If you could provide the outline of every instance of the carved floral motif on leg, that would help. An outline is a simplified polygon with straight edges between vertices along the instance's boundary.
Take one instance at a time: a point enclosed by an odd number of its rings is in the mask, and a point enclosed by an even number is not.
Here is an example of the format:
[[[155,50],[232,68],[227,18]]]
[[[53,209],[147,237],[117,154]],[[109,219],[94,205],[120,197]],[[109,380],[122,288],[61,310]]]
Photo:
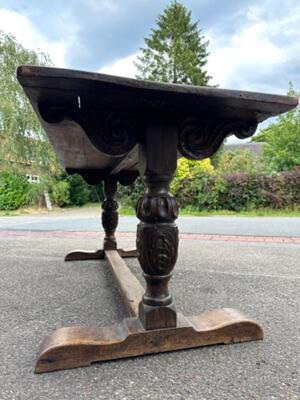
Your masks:
[[[157,178],[152,180],[148,175],[145,180],[147,187],[146,194],[138,201],[137,208],[137,217],[142,221],[138,224],[137,233],[137,241],[138,259],[143,270],[147,288],[139,307],[139,316],[141,321],[146,329],[155,329],[176,326],[176,311],[172,302],[172,298],[168,290],[168,283],[177,259],[178,249],[178,229],[174,221],[178,215],[178,209],[176,201],[168,191],[171,178],[170,176]]]

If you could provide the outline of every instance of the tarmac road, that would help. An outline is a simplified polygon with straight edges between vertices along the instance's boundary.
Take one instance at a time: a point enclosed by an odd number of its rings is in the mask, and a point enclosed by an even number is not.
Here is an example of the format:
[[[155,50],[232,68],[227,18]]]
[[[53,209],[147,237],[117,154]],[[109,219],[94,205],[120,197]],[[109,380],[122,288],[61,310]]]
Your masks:
[[[233,235],[300,237],[300,218],[276,217],[224,217],[220,216],[212,217],[187,217],[183,216],[178,218],[177,223],[181,233],[208,234]],[[0,217],[0,230],[28,230],[43,231],[47,230],[72,231],[97,231],[102,230],[100,218],[100,213],[94,209],[91,213],[87,214],[79,209],[76,213],[56,214],[51,215],[27,216]],[[125,232],[135,232],[138,221],[134,216],[124,216],[119,219],[118,231]]]
[[[193,241],[181,241],[178,261],[171,282],[171,290],[177,309],[187,315],[196,315],[215,308],[230,307],[242,310],[261,324],[265,332],[265,340],[240,344],[214,346],[94,364],[89,367],[38,375],[33,372],[37,352],[43,338],[55,328],[82,324],[106,326],[115,323],[124,317],[125,311],[109,271],[104,261],[93,261],[63,263],[63,255],[75,248],[97,248],[99,239],[87,238],[44,237],[42,232],[32,237],[25,237],[25,231],[22,237],[0,237],[0,400],[129,400],[296,400],[300,399],[299,382],[299,341],[300,245],[293,244]],[[136,259],[126,259],[130,267],[142,280],[140,268]],[[121,239],[121,246],[133,246],[134,239]]]

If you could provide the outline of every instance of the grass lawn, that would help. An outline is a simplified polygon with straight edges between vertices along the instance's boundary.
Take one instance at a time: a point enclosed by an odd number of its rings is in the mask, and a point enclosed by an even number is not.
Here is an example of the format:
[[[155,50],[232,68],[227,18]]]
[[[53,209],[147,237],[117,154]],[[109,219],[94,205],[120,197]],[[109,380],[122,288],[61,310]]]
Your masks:
[[[193,209],[185,208],[180,208],[180,216],[203,216],[207,217],[212,216],[227,216],[250,217],[300,217],[300,210],[279,210],[267,209],[267,208],[248,211],[240,211],[220,210],[216,210],[212,211],[208,210],[203,210],[201,211]],[[135,210],[131,208],[120,208],[120,215],[135,215]]]

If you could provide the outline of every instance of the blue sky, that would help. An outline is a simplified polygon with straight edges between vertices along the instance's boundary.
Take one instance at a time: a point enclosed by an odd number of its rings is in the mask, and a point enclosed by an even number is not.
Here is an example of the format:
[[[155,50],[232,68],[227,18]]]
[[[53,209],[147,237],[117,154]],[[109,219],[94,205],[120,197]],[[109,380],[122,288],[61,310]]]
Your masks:
[[[134,77],[135,71],[133,63],[143,43],[143,38],[147,36],[157,17],[169,2],[164,0],[55,0],[48,1],[35,0],[0,0],[0,29],[12,33],[26,47],[34,49],[38,48],[49,53],[55,65],[69,68],[98,71],[118,75]],[[289,81],[293,82],[295,89],[300,90],[300,0],[183,0],[182,3],[192,11],[193,18],[199,21],[205,37],[210,41],[209,48],[210,55],[207,67],[208,72],[213,78],[213,83],[226,88],[250,90],[282,94],[286,93]]]

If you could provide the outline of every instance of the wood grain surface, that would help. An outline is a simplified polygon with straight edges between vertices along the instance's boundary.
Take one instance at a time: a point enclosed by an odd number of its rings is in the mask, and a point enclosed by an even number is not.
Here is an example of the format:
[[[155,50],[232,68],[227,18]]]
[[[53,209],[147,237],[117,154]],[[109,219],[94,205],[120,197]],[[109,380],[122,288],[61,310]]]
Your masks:
[[[144,329],[138,318],[127,318],[117,325],[109,327],[74,327],[62,328],[55,331],[46,339],[42,345],[37,362],[35,371],[39,373],[71,368],[87,366],[95,362],[143,355],[153,353],[166,352],[170,351],[216,344],[225,344],[236,343],[254,340],[259,340],[263,338],[263,331],[257,323],[249,319],[243,314],[236,310],[230,309],[219,309],[199,316],[187,317],[178,314],[177,327],[165,329],[149,330]]]

